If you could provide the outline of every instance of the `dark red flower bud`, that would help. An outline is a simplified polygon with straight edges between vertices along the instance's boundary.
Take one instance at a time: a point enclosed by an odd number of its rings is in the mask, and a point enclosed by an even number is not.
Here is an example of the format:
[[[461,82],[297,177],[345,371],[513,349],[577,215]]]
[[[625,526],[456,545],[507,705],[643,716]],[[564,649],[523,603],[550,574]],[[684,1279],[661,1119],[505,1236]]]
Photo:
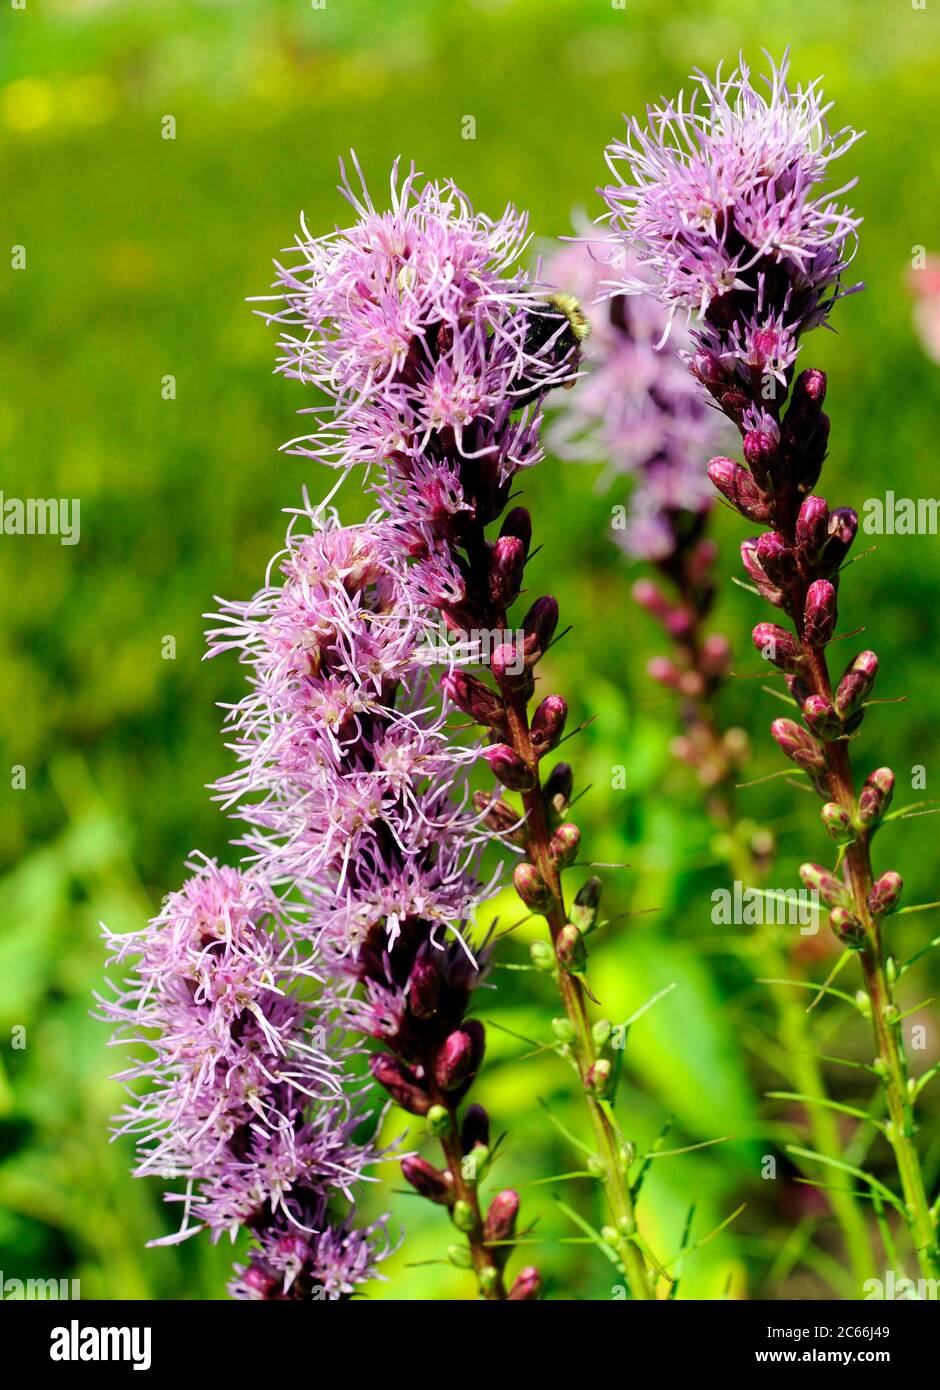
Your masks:
[[[543,596],[535,601],[523,620],[524,650],[526,660],[530,665],[538,660],[550,644],[558,623],[559,613],[557,601],[552,596]]]
[[[432,1104],[422,1084],[411,1070],[390,1055],[379,1053],[370,1057],[369,1064],[373,1076],[387,1091],[396,1104],[410,1113],[420,1116],[426,1115]]]
[[[757,558],[761,567],[771,584],[784,591],[792,587],[798,578],[798,574],[795,555],[785,538],[778,532],[772,531],[763,534],[758,540],[756,550]]]
[[[856,536],[858,527],[858,516],[853,508],[838,508],[830,514],[828,525],[828,536],[818,563],[828,574],[834,574],[842,564]]]
[[[727,382],[729,374],[728,369],[717,354],[704,349],[697,352],[692,358],[691,367],[692,372],[702,384],[710,388],[721,386]]]
[[[510,606],[518,595],[526,559],[526,548],[521,538],[511,535],[501,537],[496,542],[491,553],[489,579],[489,593],[492,603],[501,610]]]
[[[537,757],[541,758],[558,744],[565,726],[567,715],[567,705],[563,698],[557,695],[549,695],[539,704],[532,717],[530,727],[530,737],[533,750]]]
[[[553,833],[550,843],[550,850],[554,863],[562,869],[570,866],[577,857],[581,835],[579,828],[574,823],[567,823],[558,827]]]
[[[768,432],[760,430],[750,430],[744,435],[743,448],[744,457],[759,488],[766,492],[772,491],[773,470],[778,458],[778,441]]]
[[[903,890],[903,881],[900,875],[894,871],[886,871],[874,883],[868,897],[868,908],[875,917],[881,917],[897,910]]]
[[[408,999],[410,1011],[415,1018],[423,1020],[431,1018],[437,1011],[441,982],[436,963],[426,955],[419,955],[411,969],[408,982]]]
[[[453,1179],[450,1173],[440,1171],[425,1160],[417,1156],[408,1156],[401,1160],[402,1174],[408,1183],[422,1196],[437,1204],[450,1205],[454,1196],[454,1188]]]
[[[795,439],[817,423],[825,403],[827,384],[826,373],[814,368],[809,368],[800,373],[793,385],[789,407],[786,414],[784,429]]]
[[[553,896],[551,890],[534,864],[527,861],[522,861],[516,865],[513,875],[513,881],[515,889],[523,903],[534,911],[543,913],[550,909],[553,902]]]
[[[535,783],[532,775],[523,760],[507,744],[494,744],[484,749],[483,754],[497,779],[510,790],[519,791],[529,791]]]
[[[752,632],[752,641],[763,658],[785,671],[793,673],[799,669],[803,662],[803,651],[797,636],[778,625],[769,623],[760,623],[755,626]]]
[[[669,629],[669,625],[676,611],[675,607],[666,597],[657,585],[650,580],[644,578],[636,581],[632,589],[632,595],[636,603],[647,611],[665,628]]]
[[[736,461],[726,457],[719,457],[712,460],[707,467],[708,476],[716,488],[743,516],[755,522],[768,522],[772,517],[772,507],[770,501],[760,489],[751,473]]]
[[[484,1225],[484,1241],[488,1244],[507,1241],[513,1237],[520,1204],[518,1193],[511,1189],[505,1189],[496,1194],[489,1206]],[[501,1254],[507,1259],[510,1252],[507,1247]]]
[[[505,517],[500,529],[500,537],[513,536],[521,540],[527,556],[530,547],[532,534],[532,523],[531,516],[527,508],[520,506],[510,510]]]
[[[535,1267],[530,1266],[522,1269],[517,1276],[507,1297],[509,1301],[533,1301],[538,1299],[541,1285],[541,1280],[539,1272]]]
[[[841,719],[847,720],[859,711],[873,688],[878,668],[878,660],[876,654],[870,651],[860,653],[850,664],[838,685],[834,700],[835,709]]]
[[[460,1029],[454,1030],[446,1039],[438,1054],[435,1065],[435,1080],[442,1090],[450,1092],[458,1089],[475,1074],[483,1057],[484,1043],[483,1025],[476,1020],[466,1020]]]
[[[758,555],[758,540],[750,538],[742,542],[741,549],[742,562],[747,573],[763,597],[775,606],[782,606],[785,600],[785,596],[782,590],[772,584],[763,567]]]
[[[821,579],[813,582],[807,592],[804,613],[803,640],[807,646],[815,648],[825,647],[831,639],[837,622],[837,601],[835,588],[830,581]]]
[[[506,712],[501,698],[478,678],[466,672],[457,670],[448,673],[441,678],[440,685],[443,692],[459,710],[468,715],[477,723],[492,728],[503,729],[506,724]]]
[[[806,725],[817,738],[830,742],[842,737],[844,730],[842,724],[835,712],[832,703],[824,696],[810,694],[802,704],[802,712]]]
[[[795,532],[797,549],[801,557],[809,564],[813,564],[818,558],[828,537],[829,509],[825,498],[813,495],[805,497],[798,514]]]
[[[875,825],[886,813],[892,800],[895,780],[894,772],[886,766],[873,771],[866,779],[860,792],[858,800],[858,810],[859,820],[866,826]]]
[[[573,786],[573,772],[571,766],[564,762],[558,762],[553,768],[543,783],[543,801],[547,810],[557,816],[563,815],[570,802]]]
[[[771,726],[772,735],[785,754],[799,766],[812,770],[823,771],[827,766],[827,757],[824,749],[803,727],[788,719],[777,719]]]
[[[467,1108],[462,1124],[461,1133],[461,1147],[464,1154],[470,1153],[476,1146],[487,1147],[489,1143],[490,1127],[487,1111],[481,1105],[474,1103]]]

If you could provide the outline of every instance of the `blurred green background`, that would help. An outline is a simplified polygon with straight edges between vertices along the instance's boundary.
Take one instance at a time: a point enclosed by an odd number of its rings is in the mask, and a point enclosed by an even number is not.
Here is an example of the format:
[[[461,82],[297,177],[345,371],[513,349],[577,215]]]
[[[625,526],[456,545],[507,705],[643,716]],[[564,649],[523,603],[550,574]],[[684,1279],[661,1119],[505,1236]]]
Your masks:
[[[118,1100],[104,1026],[88,1017],[104,960],[96,924],[136,928],[179,880],[190,848],[224,855],[230,830],[203,787],[229,767],[215,704],[240,692],[235,661],[202,664],[202,618],[216,595],[248,596],[284,533],[279,509],[326,484],[277,448],[297,431],[303,389],[272,375],[274,338],[243,302],[269,285],[271,255],[291,241],[301,208],[314,231],[346,216],[335,187],[337,155],[355,146],[377,198],[398,153],[432,176],[454,176],[480,208],[498,212],[509,198],[529,208],[538,238],[564,234],[576,206],[594,213],[604,145],[646,101],[679,88],[690,69],[793,45],[797,79],[824,74],[836,119],[869,131],[845,163],[861,177],[852,199],[866,218],[856,269],[869,289],[838,308],[835,335],[816,333],[800,359],[829,369],[833,443],[825,480],[832,504],[859,504],[891,487],[909,497],[935,495],[939,375],[914,338],[906,279],[914,246],[940,244],[936,213],[940,10],[897,0],[785,0],[757,7],[745,0],[426,0],[353,0],[132,4],[119,0],[29,0],[24,10],[3,6],[0,72],[4,247],[26,247],[26,268],[1,273],[0,486],[7,496],[80,497],[82,542],[0,536],[0,737],[3,749],[0,908],[0,1269],[5,1277],[80,1277],[83,1297],[221,1297],[232,1253],[199,1240],[175,1250],[143,1248],[171,1224],[157,1184],[130,1180],[128,1146],[106,1143],[107,1120]],[[791,1242],[816,1209],[781,1157],[776,1182],[760,1181],[761,1154],[775,1153],[781,1107],[760,1098],[780,1078],[749,1047],[764,1001],[751,967],[713,939],[709,893],[724,881],[691,778],[670,763],[674,705],[647,684],[643,667],[662,642],[628,598],[632,577],[605,534],[612,501],[592,490],[592,471],[549,460],[523,481],[543,547],[530,581],[555,591],[576,632],[554,651],[546,682],[570,698],[573,719],[599,716],[575,745],[583,828],[594,858],[632,866],[607,878],[612,912],[658,910],[621,922],[597,952],[592,982],[608,1016],[619,1020],[668,983],[678,987],[631,1032],[622,1123],[642,1146],[674,1115],[673,1147],[733,1133],[731,1143],[655,1165],[642,1205],[647,1232],[662,1253],[674,1249],[693,1198],[699,1237],[746,1200],[743,1216],[687,1262],[683,1296],[829,1295],[826,1258],[838,1248],[825,1226],[810,1269]],[[909,698],[873,711],[858,749],[861,769],[892,762],[903,793],[913,764],[926,767],[928,797],[938,785],[938,537],[887,537],[842,587],[842,626],[862,626],[883,659],[881,693]],[[489,1059],[475,1092],[509,1136],[497,1179],[522,1186],[577,1165],[535,1101],[542,1096],[565,1126],[584,1132],[564,1066],[549,1053],[520,1063],[526,1045],[492,1027]],[[392,1172],[366,1205],[408,1221],[409,1237],[374,1296],[466,1297],[467,1277],[438,1261],[449,1239],[439,1210],[400,1195]],[[522,1187],[550,1297],[612,1297],[613,1272],[556,1205],[551,1185]],[[746,792],[745,811],[777,830],[781,855],[772,883],[788,887],[801,858],[827,856],[813,801],[773,781]],[[483,1015],[522,1035],[544,1037],[554,1005],[543,978],[498,968]],[[885,831],[878,864],[902,869],[910,902],[937,897],[936,822],[925,817]],[[748,635],[758,602],[730,584],[741,526],[719,511],[725,582],[716,621],[733,638],[739,670],[755,670]],[[725,714],[754,735],[753,777],[781,766],[765,730],[778,707],[742,680],[726,691]],[[839,1012],[822,1020],[830,1050],[867,1057],[865,1034]],[[902,954],[928,936],[932,918],[914,915],[893,928]],[[932,993],[927,965],[903,989],[907,1006]],[[595,1212],[586,1184],[569,1185],[564,1199],[585,1216]],[[527,961],[526,928],[501,951],[504,966]],[[933,1007],[911,1020],[928,1025],[927,1065],[940,1046]],[[923,1135],[932,1182],[940,1166],[938,1126]],[[347,520],[360,517],[364,499],[352,484],[340,499]],[[839,1095],[868,1092],[839,1071]],[[627,791],[611,787],[614,767],[626,768]],[[176,118],[176,140],[160,138],[165,116]]]

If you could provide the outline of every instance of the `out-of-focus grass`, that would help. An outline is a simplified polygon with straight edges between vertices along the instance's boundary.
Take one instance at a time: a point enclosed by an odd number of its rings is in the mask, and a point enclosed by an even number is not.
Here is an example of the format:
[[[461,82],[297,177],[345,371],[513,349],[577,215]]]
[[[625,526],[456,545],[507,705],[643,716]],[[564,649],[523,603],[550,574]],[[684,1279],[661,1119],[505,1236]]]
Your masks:
[[[58,2],[3,13],[0,78],[5,245],[26,247],[27,269],[0,275],[4,322],[0,485],[7,496],[80,497],[82,543],[0,536],[0,731],[8,767],[26,768],[26,789],[3,791],[0,856],[9,869],[0,887],[0,1266],[6,1275],[80,1275],[84,1296],[219,1297],[230,1253],[200,1244],[145,1252],[144,1241],[170,1228],[156,1185],[131,1181],[127,1145],[106,1145],[106,1119],[119,1101],[104,1027],[87,1016],[103,967],[96,922],[137,927],[178,879],[190,847],[223,854],[231,830],[202,788],[229,766],[213,703],[239,691],[235,663],[201,664],[201,618],[216,593],[249,594],[283,532],[279,509],[326,485],[276,448],[295,432],[302,390],[271,375],[273,342],[242,301],[268,284],[270,255],[291,240],[301,207],[315,230],[345,216],[335,189],[337,155],[354,145],[378,196],[395,154],[461,183],[481,208],[524,203],[539,238],[565,233],[574,206],[595,210],[603,147],[626,112],[679,85],[690,68],[793,45],[800,79],[825,71],[837,118],[869,129],[847,162],[862,178],[853,198],[866,217],[857,269],[870,288],[837,310],[838,337],[816,334],[804,357],[830,370],[833,437],[826,489],[838,504],[881,494],[934,495],[938,377],[913,340],[903,280],[914,247],[931,242],[938,171],[936,13],[834,0],[810,13],[795,0],[757,9],[743,0],[633,0],[625,11],[571,0],[461,3],[286,3],[102,5]],[[770,1145],[757,1092],[766,1079],[742,1045],[742,1016],[759,995],[744,971],[695,944],[711,934],[708,894],[721,880],[691,785],[669,762],[672,704],[647,686],[643,668],[658,639],[629,605],[629,577],[605,533],[611,500],[592,492],[593,472],[548,461],[524,481],[543,545],[530,583],[556,592],[575,633],[555,650],[546,680],[570,697],[573,723],[600,716],[572,747],[580,784],[594,783],[579,809],[593,857],[632,865],[608,878],[611,911],[659,909],[624,921],[598,949],[594,986],[611,1018],[621,1018],[667,983],[677,988],[635,1027],[628,1052],[626,1125],[642,1145],[674,1114],[678,1146],[733,1132],[731,1144],[655,1165],[644,1204],[651,1237],[668,1252],[695,1197],[699,1236],[747,1198],[743,1220],[688,1262],[686,1294],[755,1293],[775,1245],[799,1215],[800,1188],[759,1182],[759,1161]],[[842,623],[861,627],[883,658],[883,694],[908,695],[907,705],[873,710],[858,748],[861,766],[926,767],[929,797],[937,765],[937,537],[888,538],[846,577]],[[518,1062],[524,1045],[494,1026],[478,1096],[510,1134],[497,1180],[528,1185],[572,1167],[572,1155],[534,1100],[542,1096],[565,1127],[583,1132],[565,1069],[551,1057]],[[391,1295],[459,1298],[467,1280],[438,1261],[448,1238],[439,1211],[388,1191],[368,1199],[408,1222],[409,1240],[389,1266]],[[595,1251],[556,1238],[576,1234],[544,1185],[522,1187],[550,1292],[611,1297],[611,1274]],[[505,946],[482,1014],[518,1034],[543,1036],[554,1005],[545,982],[501,967],[525,962],[528,925]],[[772,783],[749,792],[746,807],[780,832],[782,887],[801,858],[825,854],[814,807]],[[934,822],[924,818],[885,831],[880,862],[903,870],[911,901],[937,896]],[[742,680],[727,693],[726,714],[753,732],[755,776],[780,766],[764,735],[775,709]],[[746,669],[755,602],[728,583],[718,613]],[[734,573],[739,521],[718,513],[726,576]],[[926,916],[892,927],[902,949],[925,936]],[[362,515],[362,495],[350,485],[340,500],[346,518]],[[588,1215],[591,1195],[574,1184],[565,1199]],[[611,787],[614,766],[627,768],[627,791]],[[165,116],[176,119],[176,140],[160,138]],[[842,1046],[863,1050],[865,1035],[853,1030]]]

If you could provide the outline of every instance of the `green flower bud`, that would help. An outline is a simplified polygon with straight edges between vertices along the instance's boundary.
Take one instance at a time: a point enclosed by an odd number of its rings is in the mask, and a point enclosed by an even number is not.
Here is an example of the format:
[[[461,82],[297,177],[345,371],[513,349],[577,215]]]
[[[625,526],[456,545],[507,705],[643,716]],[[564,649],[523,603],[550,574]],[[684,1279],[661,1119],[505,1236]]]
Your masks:
[[[448,1133],[451,1127],[451,1117],[446,1108],[440,1105],[435,1105],[430,1107],[426,1117],[427,1131],[435,1136],[440,1137]]]

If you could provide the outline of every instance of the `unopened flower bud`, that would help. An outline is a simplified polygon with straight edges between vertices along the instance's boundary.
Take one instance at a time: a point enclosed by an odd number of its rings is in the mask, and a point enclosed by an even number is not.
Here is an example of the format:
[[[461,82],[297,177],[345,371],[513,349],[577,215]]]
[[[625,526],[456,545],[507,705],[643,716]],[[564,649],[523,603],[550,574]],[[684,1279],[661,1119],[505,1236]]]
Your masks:
[[[538,1299],[541,1285],[541,1280],[539,1272],[533,1265],[522,1269],[517,1276],[508,1295],[508,1301],[533,1301]]]
[[[531,664],[538,660],[547,648],[551,641],[558,623],[559,614],[557,601],[552,596],[544,596],[535,601],[523,620],[524,650],[526,661]]]
[[[849,948],[855,950],[861,949],[865,944],[866,939],[863,925],[855,915],[848,909],[844,907],[834,907],[830,914],[830,927],[834,935]]]
[[[450,1173],[440,1171],[424,1159],[417,1156],[409,1156],[402,1159],[401,1166],[402,1173],[408,1183],[421,1195],[438,1204],[449,1204],[453,1197],[453,1179]]]
[[[565,970],[576,972],[582,971],[586,963],[586,952],[581,934],[575,926],[569,923],[558,934],[555,944],[556,955],[559,963]]]
[[[477,1020],[466,1020],[462,1026],[449,1034],[439,1052],[435,1064],[435,1080],[442,1090],[455,1091],[474,1075],[482,1059],[485,1039],[482,1024]]]
[[[796,545],[801,557],[810,565],[814,564],[821,553],[828,536],[829,509],[825,498],[813,495],[805,497],[799,512],[796,523]]]
[[[588,935],[596,926],[603,881],[598,876],[590,876],[577,892],[570,913],[570,921],[581,934]]]
[[[830,581],[821,579],[813,582],[807,592],[804,613],[803,640],[808,647],[823,648],[831,640],[837,620],[836,589]]]
[[[567,1017],[558,1017],[551,1020],[551,1025],[552,1033],[556,1041],[563,1044],[571,1043],[576,1038],[576,1031],[573,1025]]]
[[[484,1240],[487,1245],[508,1241],[513,1237],[520,1204],[518,1193],[512,1189],[504,1189],[496,1194],[489,1206],[484,1224]],[[503,1254],[508,1257],[509,1251],[505,1250]]]
[[[478,678],[464,671],[452,671],[443,676],[440,682],[441,689],[450,701],[460,710],[471,717],[476,723],[492,728],[503,729],[506,725],[506,711],[501,697]]]
[[[721,634],[713,633],[707,635],[701,644],[700,659],[700,665],[705,674],[711,677],[717,677],[725,675],[729,668],[731,657],[731,647],[729,641]]]
[[[777,460],[778,450],[778,441],[768,432],[761,430],[750,430],[744,435],[743,448],[744,457],[759,488],[766,492],[772,491],[774,466]],[[764,518],[753,518],[757,520]]]
[[[592,1037],[597,1047],[601,1048],[605,1046],[609,1040],[613,1032],[613,1026],[609,1020],[605,1019],[600,1019],[595,1022],[592,1027]]]
[[[534,753],[540,758],[553,749],[558,743],[562,735],[567,717],[567,705],[564,699],[557,695],[549,695],[539,703],[532,717],[530,727],[530,739]]]
[[[443,1105],[435,1104],[428,1110],[426,1118],[426,1126],[429,1133],[439,1138],[448,1134],[451,1128],[451,1114]]]
[[[786,540],[779,532],[771,531],[763,534],[758,540],[756,550],[757,558],[769,581],[776,587],[785,591],[792,587],[798,578],[795,555]]]
[[[539,970],[547,973],[554,970],[556,961],[555,954],[548,942],[541,940],[536,940],[530,944],[530,957],[535,967]]]
[[[531,544],[532,530],[532,522],[530,513],[527,508],[520,506],[511,509],[506,515],[500,528],[500,537],[516,537],[522,541],[526,555]]]
[[[555,863],[560,869],[568,867],[574,862],[577,856],[581,835],[578,827],[572,823],[565,823],[557,828],[552,835],[550,843],[550,852]]]
[[[878,668],[878,659],[874,652],[867,651],[861,653],[851,662],[839,683],[834,698],[834,706],[838,715],[845,721],[859,711],[873,688]]]
[[[451,1211],[451,1215],[454,1225],[465,1234],[471,1232],[476,1224],[476,1217],[472,1205],[466,1199],[459,1199],[454,1204]]]
[[[585,1089],[594,1095],[601,1096],[605,1095],[609,1087],[612,1073],[612,1066],[610,1061],[604,1057],[592,1063],[585,1076]]]
[[[496,541],[491,556],[489,578],[489,593],[491,601],[498,609],[504,610],[512,604],[517,596],[521,585],[526,558],[526,547],[521,539],[512,535],[503,535]]]
[[[858,797],[858,811],[859,819],[864,826],[871,826],[881,820],[886,813],[892,800],[895,780],[893,771],[887,767],[875,769],[866,779]]]
[[[528,791],[534,786],[534,779],[526,764],[512,748],[505,744],[498,743],[484,749],[483,754],[495,776],[504,786],[515,791]]]
[[[857,533],[858,525],[858,514],[851,508],[839,508],[831,513],[828,524],[828,536],[818,564],[829,574],[835,573],[843,563]]]
[[[636,581],[631,591],[635,602],[657,620],[664,628],[668,628],[676,608],[668,600],[656,584],[648,579],[644,578]]]
[[[801,880],[806,888],[817,893],[828,907],[847,906],[851,901],[851,895],[843,880],[839,878],[824,867],[813,863],[805,863],[798,869]]]
[[[868,897],[868,903],[869,909],[874,916],[881,917],[897,910],[903,890],[903,881],[900,875],[894,871],[886,871],[874,883]]]
[[[827,766],[827,757],[824,749],[811,734],[790,719],[777,719],[771,726],[772,735],[785,754],[799,766],[810,770],[823,771]]]
[[[752,639],[756,648],[763,658],[785,671],[793,673],[803,666],[803,650],[798,638],[792,633],[777,624],[763,622],[756,625],[752,632]]]
[[[573,771],[569,764],[561,762],[555,765],[543,783],[543,802],[548,814],[560,817],[565,813],[570,802],[573,786]]]
[[[812,694],[804,702],[802,708],[803,717],[807,726],[816,737],[824,741],[833,741],[839,738],[843,732],[842,724],[835,712],[832,703],[824,696]]]
[[[372,1074],[378,1083],[386,1089],[395,1103],[410,1113],[419,1116],[427,1115],[430,1107],[430,1100],[421,1083],[413,1072],[390,1054],[378,1053],[369,1058],[369,1063]]]
[[[469,1269],[473,1267],[473,1258],[470,1249],[465,1245],[452,1244],[448,1247],[447,1252],[449,1261],[458,1268]]]
[[[516,891],[523,903],[533,911],[543,913],[549,910],[554,900],[552,891],[535,865],[528,861],[522,861],[516,865],[513,874],[513,881]]]
[[[528,669],[524,654],[515,643],[510,641],[501,643],[494,648],[490,655],[490,668],[501,687],[506,686],[529,693],[532,685],[531,673]]]
[[[464,1154],[470,1153],[474,1148],[480,1147],[484,1148],[488,1146],[490,1130],[488,1113],[481,1105],[474,1103],[468,1107],[464,1116],[461,1129],[461,1144]]]
[[[770,501],[761,490],[750,472],[734,460],[724,457],[712,459],[707,468],[708,476],[718,491],[746,518],[757,523],[768,522],[772,516],[772,507]]]
[[[837,843],[843,843],[852,839],[854,835],[851,817],[837,802],[827,802],[821,809],[821,818],[828,834]]]
[[[433,1017],[437,1010],[440,991],[440,976],[436,965],[433,960],[426,956],[417,958],[408,978],[408,1000],[410,1011],[415,1018],[425,1020]]]
[[[764,598],[775,606],[782,607],[786,596],[781,589],[772,583],[763,568],[758,555],[758,541],[752,538],[742,541],[741,550],[742,563],[748,575]]]

